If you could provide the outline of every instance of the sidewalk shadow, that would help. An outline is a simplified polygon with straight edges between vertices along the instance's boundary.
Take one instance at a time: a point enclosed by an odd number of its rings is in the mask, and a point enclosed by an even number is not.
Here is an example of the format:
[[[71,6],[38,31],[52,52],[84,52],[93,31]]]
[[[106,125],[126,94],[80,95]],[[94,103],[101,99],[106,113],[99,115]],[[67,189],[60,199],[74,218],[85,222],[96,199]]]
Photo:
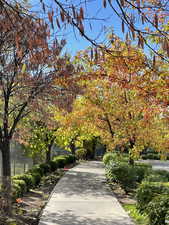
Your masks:
[[[40,225],[133,225],[133,223],[131,222],[126,221],[126,219],[125,217],[121,218],[112,219],[100,218],[96,218],[98,219],[92,218],[78,217],[75,215],[71,214],[71,209],[70,211],[68,210],[62,214],[58,213],[52,213],[47,215],[49,216],[43,218],[39,224]]]
[[[110,189],[106,183],[106,179],[101,175],[95,174],[96,173],[69,171],[58,183],[53,191],[53,195],[56,194],[58,195],[61,194],[68,198],[73,196],[74,195],[81,197],[87,197],[87,195],[89,195],[95,197],[101,197],[108,196],[112,197],[114,193],[110,192]]]

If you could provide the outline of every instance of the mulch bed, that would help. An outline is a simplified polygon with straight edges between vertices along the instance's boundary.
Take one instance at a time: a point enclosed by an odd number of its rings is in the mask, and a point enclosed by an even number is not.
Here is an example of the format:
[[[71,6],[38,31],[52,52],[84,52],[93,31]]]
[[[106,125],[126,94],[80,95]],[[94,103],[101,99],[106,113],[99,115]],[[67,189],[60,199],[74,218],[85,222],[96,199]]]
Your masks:
[[[136,200],[134,198],[133,193],[129,193],[127,195],[125,192],[118,184],[114,183],[110,183],[109,185],[112,190],[114,194],[118,200],[122,205],[125,204],[135,204],[136,202]]]

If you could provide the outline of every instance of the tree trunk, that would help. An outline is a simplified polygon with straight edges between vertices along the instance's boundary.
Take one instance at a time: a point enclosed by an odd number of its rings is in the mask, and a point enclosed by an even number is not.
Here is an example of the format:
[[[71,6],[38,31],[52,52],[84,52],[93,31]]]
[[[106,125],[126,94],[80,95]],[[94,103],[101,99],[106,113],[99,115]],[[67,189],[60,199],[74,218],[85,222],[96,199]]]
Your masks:
[[[134,161],[130,155],[129,158],[129,165],[133,165],[132,166],[134,165]]]
[[[6,214],[11,215],[12,213],[11,206],[12,208],[12,197],[11,180],[11,166],[10,149],[10,139],[6,138],[2,143],[1,147],[2,157],[2,190],[4,201],[5,201],[4,206],[4,210]]]
[[[97,138],[95,137],[92,141],[92,146],[91,159],[94,159],[95,157],[96,148],[97,142]]]
[[[11,165],[10,150],[10,142],[9,140],[5,140],[3,143],[2,150],[2,175],[6,177],[11,177]]]
[[[75,155],[75,152],[76,148],[74,143],[71,143],[70,146],[71,151],[72,155],[76,156]]]
[[[48,148],[46,152],[46,163],[48,163],[51,159],[51,151],[53,143],[52,143],[48,145]]]
[[[74,140],[70,145],[71,152],[74,157],[74,164],[76,161],[75,153],[76,151],[76,147],[74,143]]]
[[[131,153],[129,153],[129,165],[133,165],[132,166],[134,165],[134,161],[132,157],[131,158]],[[132,150],[135,144],[136,143],[132,140],[130,140],[130,150]]]

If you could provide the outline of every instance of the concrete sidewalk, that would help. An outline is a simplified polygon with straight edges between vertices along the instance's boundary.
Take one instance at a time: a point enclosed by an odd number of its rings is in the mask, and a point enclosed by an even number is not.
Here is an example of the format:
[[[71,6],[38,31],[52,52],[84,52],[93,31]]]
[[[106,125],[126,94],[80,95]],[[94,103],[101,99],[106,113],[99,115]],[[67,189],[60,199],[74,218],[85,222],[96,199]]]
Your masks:
[[[118,201],[110,190],[106,184],[105,179],[103,163],[99,162],[91,161],[79,165],[68,171],[61,179],[57,184],[54,189],[49,201],[43,211],[43,213],[39,223],[39,225],[135,225],[121,206]]]

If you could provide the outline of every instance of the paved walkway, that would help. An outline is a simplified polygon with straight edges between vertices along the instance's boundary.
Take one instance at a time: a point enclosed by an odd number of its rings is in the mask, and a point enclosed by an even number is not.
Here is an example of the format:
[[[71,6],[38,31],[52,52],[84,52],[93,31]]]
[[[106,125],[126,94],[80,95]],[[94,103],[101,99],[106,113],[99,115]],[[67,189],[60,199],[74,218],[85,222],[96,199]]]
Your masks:
[[[57,184],[54,189],[50,199],[43,212],[39,225],[134,225],[130,218],[121,206],[105,182],[104,170],[102,162],[87,162],[79,165],[68,171],[63,177]]]

